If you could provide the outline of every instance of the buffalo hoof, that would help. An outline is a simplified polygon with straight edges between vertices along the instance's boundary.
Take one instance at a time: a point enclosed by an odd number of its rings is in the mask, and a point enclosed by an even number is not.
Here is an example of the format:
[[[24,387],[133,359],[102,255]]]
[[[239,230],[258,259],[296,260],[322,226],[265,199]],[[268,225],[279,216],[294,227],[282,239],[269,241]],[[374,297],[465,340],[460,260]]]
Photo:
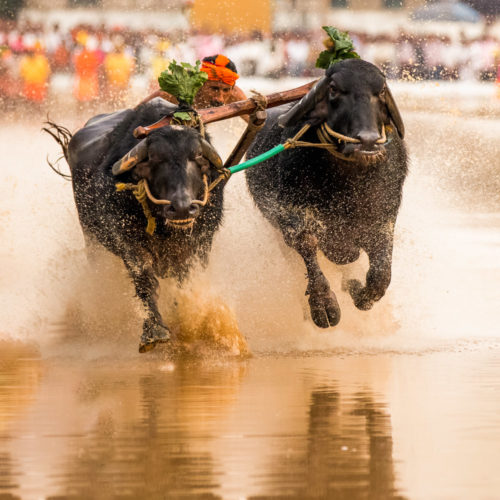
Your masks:
[[[348,281],[347,285],[347,289],[352,297],[354,304],[357,308],[361,310],[366,311],[372,308],[374,303],[374,298],[370,296],[366,288],[362,286],[361,281],[352,279]]]
[[[139,352],[144,353],[149,351],[155,348],[157,344],[169,342],[171,338],[171,334],[169,330],[165,327],[157,323],[155,323],[150,320],[145,320],[143,330],[139,347]]]
[[[340,307],[334,294],[331,290],[328,294],[310,294],[309,301],[310,310],[312,319],[316,326],[323,328],[327,328],[335,326],[339,323],[341,314]]]

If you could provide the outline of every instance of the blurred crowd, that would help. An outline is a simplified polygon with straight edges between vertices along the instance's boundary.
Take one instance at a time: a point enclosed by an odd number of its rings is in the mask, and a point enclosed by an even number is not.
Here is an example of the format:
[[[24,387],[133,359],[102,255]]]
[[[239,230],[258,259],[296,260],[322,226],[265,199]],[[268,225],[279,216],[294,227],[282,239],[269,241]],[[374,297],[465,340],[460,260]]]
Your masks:
[[[314,77],[322,73],[315,66],[315,61],[323,46],[324,34],[320,29],[313,33],[301,32],[277,32],[265,37],[259,32],[227,36],[190,31],[161,32],[150,29],[139,31],[121,27],[79,25],[65,31],[56,24],[47,29],[41,25],[0,21],[0,99],[6,102],[26,101],[35,105],[43,103],[54,89],[54,80],[62,74],[71,82],[74,99],[82,105],[111,100],[117,104],[126,100],[132,81],[140,81],[146,92],[157,88],[157,78],[172,59],[191,62],[216,53],[223,53],[235,62],[241,76],[259,76],[273,78],[288,76]],[[499,78],[500,40],[488,34],[473,39],[462,36],[456,40],[444,35],[419,35],[407,33],[376,35],[351,31],[350,35],[361,57],[379,66],[389,78],[410,80],[431,79],[494,81]]]

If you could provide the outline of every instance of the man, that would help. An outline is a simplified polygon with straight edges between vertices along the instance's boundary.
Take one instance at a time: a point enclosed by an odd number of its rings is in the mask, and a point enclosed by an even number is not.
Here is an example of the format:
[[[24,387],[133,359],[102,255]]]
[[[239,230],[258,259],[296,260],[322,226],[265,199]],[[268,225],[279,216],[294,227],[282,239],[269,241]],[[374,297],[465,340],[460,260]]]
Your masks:
[[[222,106],[223,105],[247,99],[243,91],[234,84],[239,77],[235,64],[229,59],[223,55],[218,54],[203,58],[200,70],[207,73],[208,78],[196,94],[194,101],[194,108],[199,109]],[[153,98],[159,96],[175,104],[179,103],[175,97],[164,91],[159,90],[155,92],[142,101],[141,104],[148,101]],[[248,121],[248,115],[244,115],[243,118]]]
[[[80,106],[87,108],[92,107],[99,97],[99,71],[102,61],[102,55],[99,50],[99,45],[96,38],[87,34],[86,32],[81,31],[77,34],[76,39],[81,48],[76,50],[73,60],[75,71],[75,77],[74,94]]]
[[[243,91],[234,84],[239,77],[235,64],[229,59],[223,55],[217,53],[217,55],[206,57],[202,60],[201,70],[208,74],[208,78],[195,97],[194,103],[194,107],[199,109],[204,108],[220,106],[234,102],[244,100],[247,98]]]
[[[198,91],[194,99],[193,108],[198,109],[217,107],[248,99],[244,93],[235,83],[239,77],[234,63],[224,55],[218,54],[203,58],[200,70],[207,73],[208,78]],[[239,162],[257,132],[262,126],[265,120],[266,98],[256,93],[252,98],[257,105],[257,109],[250,114],[240,116],[249,124],[235,148],[226,161],[233,165]],[[175,97],[164,91],[160,90],[155,92],[145,99],[139,105],[144,103],[155,97],[161,97],[175,104],[179,103]]]
[[[125,45],[123,38],[119,35],[115,38],[113,50],[107,54],[104,60],[104,72],[106,79],[107,98],[116,104],[125,104],[131,77],[135,66],[133,58],[126,52]]]
[[[43,46],[38,40],[34,45],[27,48],[26,53],[21,59],[19,68],[19,72],[23,82],[23,95],[28,102],[39,105],[45,101],[47,94],[48,83],[51,70],[47,57],[45,56]]]

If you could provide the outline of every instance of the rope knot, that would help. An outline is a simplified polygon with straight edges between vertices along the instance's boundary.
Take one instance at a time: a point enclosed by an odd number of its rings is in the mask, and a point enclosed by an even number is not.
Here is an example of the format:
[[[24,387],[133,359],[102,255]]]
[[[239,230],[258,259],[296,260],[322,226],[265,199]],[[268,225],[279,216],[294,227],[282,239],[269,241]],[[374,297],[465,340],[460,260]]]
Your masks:
[[[184,126],[197,129],[202,137],[205,138],[206,133],[204,123],[201,119],[198,113],[195,109],[191,108],[181,108],[173,114],[171,121],[173,123]]]
[[[116,183],[115,185],[117,192],[125,191],[126,190],[130,190],[137,200],[141,205],[143,209],[144,214],[147,220],[147,224],[146,231],[148,234],[153,235],[156,228],[156,221],[151,212],[147,202],[148,195],[148,191],[147,183],[146,179],[141,179],[137,184],[127,183]]]
[[[268,105],[268,101],[267,97],[260,93],[252,89],[251,91],[252,95],[250,98],[255,104],[257,109],[255,110],[258,111],[264,111],[266,110]]]

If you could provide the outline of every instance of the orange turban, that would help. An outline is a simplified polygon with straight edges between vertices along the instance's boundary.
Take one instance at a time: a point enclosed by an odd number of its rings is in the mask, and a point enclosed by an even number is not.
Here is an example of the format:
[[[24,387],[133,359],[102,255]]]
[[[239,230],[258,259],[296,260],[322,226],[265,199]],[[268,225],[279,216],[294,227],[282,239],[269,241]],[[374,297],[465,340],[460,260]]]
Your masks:
[[[208,80],[221,81],[233,87],[239,76],[238,74],[227,67],[227,65],[231,62],[228,58],[224,56],[219,54],[215,59],[214,63],[203,61],[200,70],[206,72],[208,75]]]

